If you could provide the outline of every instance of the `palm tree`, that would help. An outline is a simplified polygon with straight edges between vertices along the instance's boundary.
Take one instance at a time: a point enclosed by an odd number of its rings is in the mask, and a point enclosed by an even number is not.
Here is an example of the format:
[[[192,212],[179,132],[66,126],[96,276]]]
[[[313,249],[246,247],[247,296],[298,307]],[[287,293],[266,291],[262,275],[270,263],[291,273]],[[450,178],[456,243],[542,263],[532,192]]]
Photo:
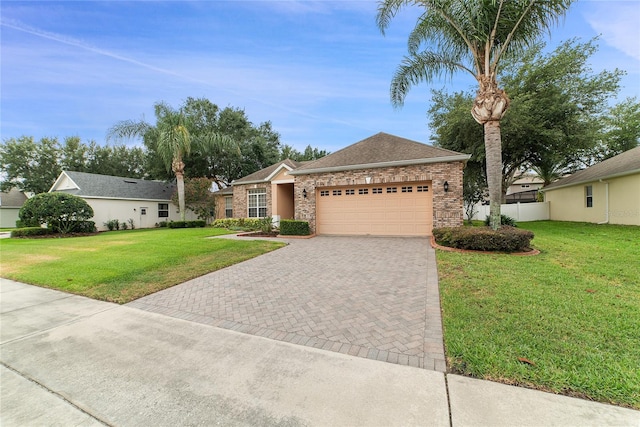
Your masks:
[[[191,145],[191,138],[188,129],[187,119],[181,110],[175,110],[166,104],[161,102],[154,105],[156,120],[155,127],[143,120],[139,121],[126,120],[118,123],[109,129],[107,138],[115,137],[122,138],[140,137],[154,141],[157,152],[163,160],[168,170],[172,170],[176,177],[181,220],[185,221],[184,173],[184,157],[190,153]]]
[[[408,38],[409,55],[404,57],[391,82],[391,100],[395,107],[402,106],[410,87],[423,81],[430,82],[442,75],[451,76],[458,71],[465,71],[474,76],[478,84],[478,90],[471,113],[475,120],[484,127],[484,141],[486,158],[487,180],[489,189],[491,225],[494,230],[500,227],[501,182],[502,156],[500,122],[511,103],[506,93],[499,86],[497,80],[500,60],[507,56],[518,57],[566,13],[573,0],[383,0],[378,4],[377,25],[383,34],[398,11],[406,6],[418,5],[425,9]],[[427,49],[420,51],[422,44],[427,45]]]

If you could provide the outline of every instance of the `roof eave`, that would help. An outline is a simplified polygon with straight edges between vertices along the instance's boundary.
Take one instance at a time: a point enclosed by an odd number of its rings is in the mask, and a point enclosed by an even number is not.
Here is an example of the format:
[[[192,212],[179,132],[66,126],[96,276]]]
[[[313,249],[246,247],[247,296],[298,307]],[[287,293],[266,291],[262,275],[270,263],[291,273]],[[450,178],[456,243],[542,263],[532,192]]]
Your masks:
[[[636,170],[627,171],[601,177],[597,177],[588,179],[580,180],[572,183],[561,185],[555,186],[551,188],[542,188],[541,191],[551,191],[555,190],[569,187],[583,184],[591,182],[597,182],[602,180],[611,179],[632,175],[640,173],[640,169],[634,169]]]
[[[389,167],[409,166],[413,165],[461,161],[465,162],[470,159],[471,155],[467,154],[463,154],[459,155],[442,157],[415,159],[394,161],[340,166],[308,169],[302,170],[298,169],[292,171],[288,174],[295,176],[300,175],[305,175],[319,173],[336,172],[353,170],[366,169]]]

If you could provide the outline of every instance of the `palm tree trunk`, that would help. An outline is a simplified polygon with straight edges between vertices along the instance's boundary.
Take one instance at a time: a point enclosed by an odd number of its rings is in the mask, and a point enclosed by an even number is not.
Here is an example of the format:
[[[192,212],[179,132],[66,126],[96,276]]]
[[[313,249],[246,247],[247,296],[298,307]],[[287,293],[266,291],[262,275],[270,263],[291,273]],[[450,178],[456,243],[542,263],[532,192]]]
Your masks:
[[[181,221],[185,221],[185,206],[184,183],[184,174],[180,172],[176,173],[177,185],[178,196],[179,204],[179,208]]]
[[[502,156],[501,143],[500,122],[496,120],[484,122],[484,139],[486,155],[487,181],[489,190],[490,210],[490,225],[495,230],[500,229],[501,221],[502,178]]]

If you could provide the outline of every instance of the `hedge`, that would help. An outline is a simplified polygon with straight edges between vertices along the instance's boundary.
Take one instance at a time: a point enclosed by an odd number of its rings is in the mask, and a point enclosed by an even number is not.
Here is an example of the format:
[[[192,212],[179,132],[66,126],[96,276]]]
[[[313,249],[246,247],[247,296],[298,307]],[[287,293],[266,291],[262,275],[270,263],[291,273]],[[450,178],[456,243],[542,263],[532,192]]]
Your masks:
[[[217,228],[236,229],[241,229],[253,231],[256,231],[261,229],[263,225],[263,220],[256,218],[225,218],[223,219],[216,219],[212,224],[212,226]]]
[[[437,243],[443,246],[469,250],[504,252],[522,252],[530,250],[530,243],[534,236],[533,232],[508,226],[504,226],[497,230],[494,230],[489,227],[466,227],[445,227],[433,229],[433,235]]]
[[[11,231],[11,238],[27,237],[45,235],[52,234],[55,232],[52,230],[47,228],[37,227],[27,227],[15,229]]]
[[[295,220],[288,220],[284,219],[280,221],[280,235],[309,235],[310,233],[309,223],[307,221]]]
[[[172,221],[168,223],[167,224],[168,227],[173,229],[178,228],[196,228],[200,227],[201,228],[206,226],[206,221],[204,220],[194,220],[192,221]]]

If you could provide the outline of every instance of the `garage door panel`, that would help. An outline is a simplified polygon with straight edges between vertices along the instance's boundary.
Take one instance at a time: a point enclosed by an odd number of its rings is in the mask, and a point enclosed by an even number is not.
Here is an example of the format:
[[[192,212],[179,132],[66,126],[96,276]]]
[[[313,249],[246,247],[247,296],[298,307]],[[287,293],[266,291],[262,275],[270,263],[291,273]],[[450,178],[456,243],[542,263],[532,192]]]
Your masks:
[[[432,204],[432,196],[430,192],[417,192],[418,186],[431,186],[429,181],[419,183],[404,183],[400,185],[390,185],[382,187],[382,192],[373,189],[381,185],[344,187],[342,189],[354,189],[354,195],[345,195],[346,191],[342,191],[342,195],[334,195],[331,190],[328,196],[317,197],[317,233],[322,234],[342,234],[347,235],[360,234],[383,235],[430,235],[431,231],[433,218]],[[396,192],[387,193],[386,187],[396,188]],[[407,191],[410,186],[412,191]],[[406,191],[402,192],[404,186]]]

